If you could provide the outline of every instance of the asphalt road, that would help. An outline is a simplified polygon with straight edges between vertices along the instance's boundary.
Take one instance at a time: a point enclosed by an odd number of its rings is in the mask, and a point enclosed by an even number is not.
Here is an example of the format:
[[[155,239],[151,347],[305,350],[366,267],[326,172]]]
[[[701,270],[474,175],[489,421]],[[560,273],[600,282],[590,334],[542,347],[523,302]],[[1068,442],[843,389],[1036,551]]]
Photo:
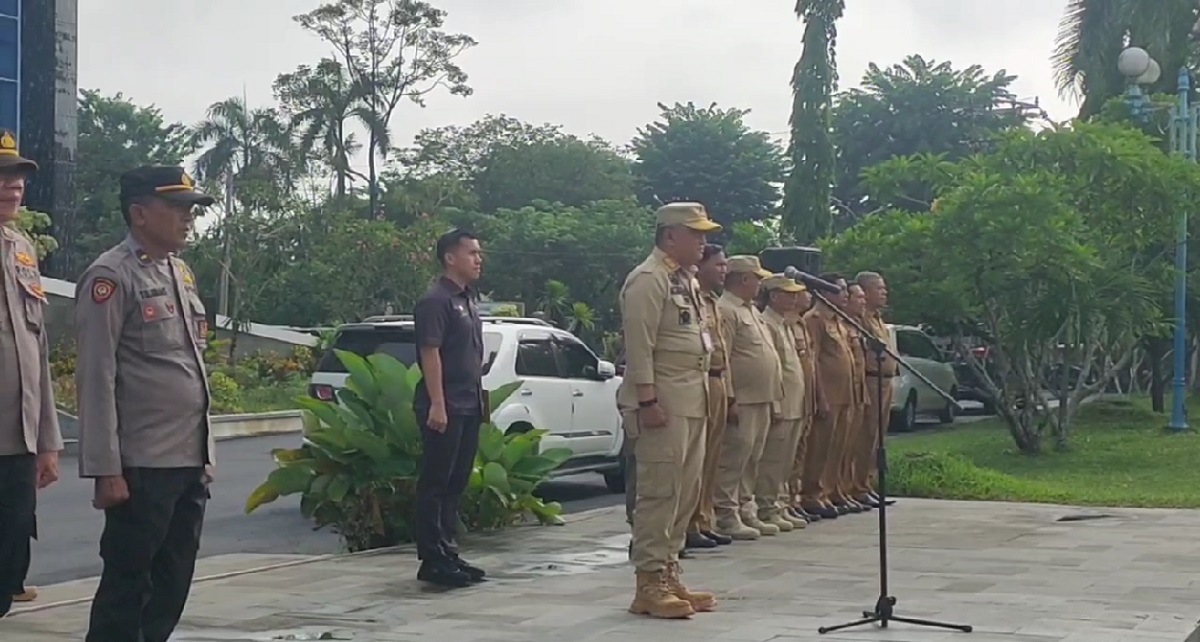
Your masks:
[[[327,554],[340,551],[337,536],[329,531],[317,531],[299,514],[299,498],[283,498],[248,515],[244,514],[245,499],[272,468],[270,452],[273,448],[294,446],[297,436],[285,435],[225,441],[219,445],[219,464],[205,523],[201,555],[210,556],[237,553]],[[103,523],[102,514],[91,507],[91,483],[77,478],[75,457],[62,460],[63,479],[40,494],[38,511],[40,538],[34,544],[34,558],[29,580],[30,585],[44,585],[98,575],[101,569],[97,543]],[[567,513],[623,503],[623,497],[607,492],[600,475],[587,474],[568,477],[547,485],[543,494],[549,499],[562,502]]]

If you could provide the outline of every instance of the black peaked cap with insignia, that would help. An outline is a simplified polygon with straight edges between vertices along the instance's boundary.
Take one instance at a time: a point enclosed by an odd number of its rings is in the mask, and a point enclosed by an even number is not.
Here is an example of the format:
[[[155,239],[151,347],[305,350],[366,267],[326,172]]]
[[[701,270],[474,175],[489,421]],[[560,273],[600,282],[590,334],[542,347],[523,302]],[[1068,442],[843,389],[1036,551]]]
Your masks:
[[[165,200],[207,207],[214,204],[214,198],[197,190],[193,180],[181,166],[143,166],[125,173],[120,178],[120,195],[122,201],[143,197],[157,197]]]
[[[21,157],[19,153],[17,141],[15,135],[10,131],[0,129],[0,171],[15,169],[31,172],[37,171],[38,167],[37,163],[31,160]]]

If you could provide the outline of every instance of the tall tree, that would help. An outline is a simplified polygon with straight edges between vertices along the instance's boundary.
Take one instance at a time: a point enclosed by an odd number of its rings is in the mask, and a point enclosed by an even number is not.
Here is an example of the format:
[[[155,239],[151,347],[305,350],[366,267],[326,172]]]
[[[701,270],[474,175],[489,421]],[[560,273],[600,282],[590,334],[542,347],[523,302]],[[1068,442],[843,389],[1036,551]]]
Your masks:
[[[587,141],[565,135],[555,139],[500,146],[493,149],[484,159],[473,183],[482,210],[489,213],[501,209],[518,209],[539,200],[569,206],[579,206],[596,201],[624,199],[633,196],[634,184],[629,162],[618,154],[604,141],[595,139]]]
[[[195,149],[187,127],[180,123],[166,122],[157,106],[138,106],[120,93],[108,96],[94,90],[81,90],[78,100],[78,121],[79,133],[76,160],[75,186],[78,196],[77,215],[71,220],[55,220],[55,233],[61,248],[52,258],[53,275],[72,280],[99,254],[119,241],[126,233],[119,207],[119,175],[131,169],[146,164],[180,164]]]
[[[797,0],[794,11],[805,23],[802,54],[794,70],[792,79],[793,105],[790,121],[791,133],[789,152],[792,162],[792,170],[784,189],[783,214],[783,232],[802,242],[812,242],[832,231],[831,191],[834,180],[835,151],[831,133],[831,107],[837,81],[835,53],[837,20],[844,14],[844,0]]]
[[[713,217],[727,226],[736,221],[756,221],[767,217],[776,209],[780,197],[779,186],[785,178],[785,161],[782,149],[764,132],[751,130],[743,120],[750,110],[718,108],[715,104],[700,108],[692,103],[667,106],[659,103],[660,118],[640,129],[630,145],[636,157],[635,171],[643,186],[643,202],[653,202],[653,198],[688,198],[704,203]]]
[[[833,131],[837,160],[834,193],[837,227],[844,227],[880,207],[880,203],[871,202],[861,182],[863,170],[896,157],[923,154],[943,154],[951,161],[979,151],[999,133],[1027,123],[1027,112],[1017,104],[1009,87],[1016,77],[1001,70],[989,76],[977,65],[955,70],[949,62],[928,61],[918,55],[911,55],[899,64],[883,69],[872,63],[863,77],[860,88],[853,89],[839,96],[833,111]]]
[[[290,131],[275,109],[262,108],[250,109],[242,98],[234,97],[211,105],[204,120],[194,128],[194,140],[203,151],[194,163],[197,177],[225,195],[224,216],[221,223],[223,246],[222,272],[218,287],[218,314],[229,316],[229,291],[233,257],[236,253],[233,229],[241,204],[253,207],[278,204],[284,194],[289,192],[298,170],[294,162],[296,155]]]
[[[415,137],[413,146],[400,152],[399,159],[407,175],[422,178],[438,174],[462,181],[473,181],[485,161],[496,147],[516,146],[558,139],[563,135],[560,126],[548,124],[534,125],[503,114],[488,115],[465,127],[454,125],[421,130]]]
[[[1195,30],[1200,13],[1200,5],[1194,0],[1069,0],[1060,24],[1053,58],[1057,86],[1061,95],[1081,98],[1080,118],[1089,118],[1098,114],[1107,100],[1121,94],[1126,82],[1117,69],[1117,57],[1125,47],[1133,45],[1146,49],[1160,64],[1162,73],[1157,83],[1148,89],[1153,93],[1174,93],[1178,70],[1192,60],[1196,51]]]
[[[363,98],[372,116],[372,122],[390,123],[393,113],[402,101],[407,100],[422,106],[427,95],[440,87],[448,89],[451,94],[465,96],[471,93],[466,72],[454,61],[463,51],[477,44],[470,36],[443,32],[446,12],[420,0],[335,0],[294,18],[300,25],[328,42],[354,83],[364,89]],[[389,150],[387,143],[372,127],[368,133],[368,187],[371,212],[375,212],[379,197],[378,162],[386,157]]]
[[[355,178],[367,178],[352,168],[351,159],[362,147],[350,129],[355,120],[386,148],[390,135],[386,122],[376,117],[365,101],[366,88],[354,81],[340,62],[330,59],[323,59],[315,66],[300,66],[294,72],[280,75],[274,83],[275,94],[290,125],[298,134],[298,145],[307,160],[314,160],[327,166],[333,175],[335,196],[340,199],[346,196],[348,188]]]

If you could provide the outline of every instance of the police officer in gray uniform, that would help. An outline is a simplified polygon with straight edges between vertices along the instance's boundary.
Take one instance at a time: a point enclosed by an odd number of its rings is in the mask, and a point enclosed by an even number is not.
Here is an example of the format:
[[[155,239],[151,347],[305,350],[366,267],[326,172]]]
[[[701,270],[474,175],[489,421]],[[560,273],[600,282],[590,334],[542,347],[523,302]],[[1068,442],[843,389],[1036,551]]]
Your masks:
[[[180,619],[190,590],[214,460],[214,446],[208,416],[210,400],[202,354],[209,327],[191,269],[174,254],[185,247],[198,207],[210,206],[214,199],[197,191],[190,177],[179,167],[142,167],[121,176],[120,202],[130,235],[120,244],[101,255],[81,276],[76,293],[77,374],[79,421],[80,475],[95,480],[94,506],[106,514],[100,546],[104,567],[92,607],[87,642],[166,642]]]
[[[35,512],[36,492],[58,479],[58,456],[62,443],[53,396],[48,359],[48,343],[44,325],[44,309],[47,301],[39,273],[37,253],[32,241],[15,228],[28,176],[38,169],[36,163],[19,156],[15,136],[4,130],[0,135],[0,618],[9,612],[15,598],[23,601],[33,593],[22,586],[30,561],[30,538],[36,536]]]

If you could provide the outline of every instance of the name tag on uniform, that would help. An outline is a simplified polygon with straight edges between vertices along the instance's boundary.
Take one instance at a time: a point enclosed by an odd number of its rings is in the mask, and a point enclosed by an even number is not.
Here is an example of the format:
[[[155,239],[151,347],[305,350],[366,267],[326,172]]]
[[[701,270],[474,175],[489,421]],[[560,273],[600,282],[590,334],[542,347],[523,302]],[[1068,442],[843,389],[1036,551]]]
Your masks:
[[[706,329],[701,332],[702,345],[707,352],[713,352],[715,349],[715,345],[709,330]]]

